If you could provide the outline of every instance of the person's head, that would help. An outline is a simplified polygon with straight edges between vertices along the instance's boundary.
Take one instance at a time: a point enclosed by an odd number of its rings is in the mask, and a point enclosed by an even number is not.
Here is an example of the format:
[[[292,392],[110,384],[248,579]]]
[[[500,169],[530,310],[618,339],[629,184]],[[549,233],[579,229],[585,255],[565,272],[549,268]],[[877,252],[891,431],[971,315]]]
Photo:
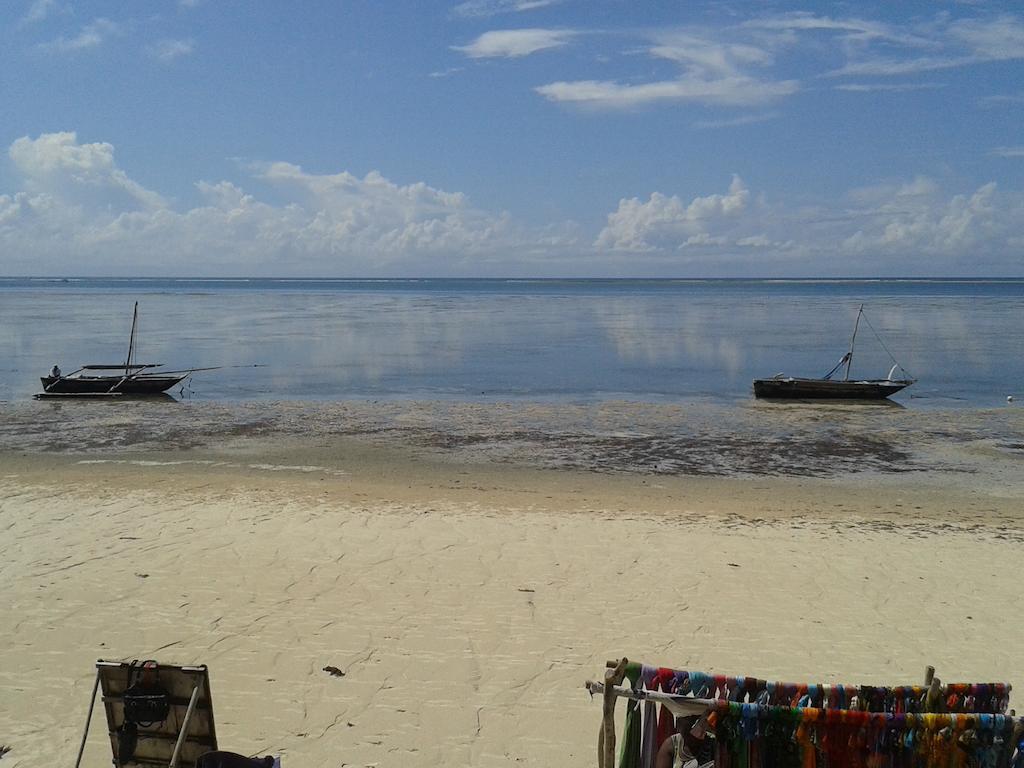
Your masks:
[[[698,745],[704,740],[706,728],[702,717],[695,715],[686,715],[677,717],[676,722],[677,731],[682,735],[684,742],[689,746]]]

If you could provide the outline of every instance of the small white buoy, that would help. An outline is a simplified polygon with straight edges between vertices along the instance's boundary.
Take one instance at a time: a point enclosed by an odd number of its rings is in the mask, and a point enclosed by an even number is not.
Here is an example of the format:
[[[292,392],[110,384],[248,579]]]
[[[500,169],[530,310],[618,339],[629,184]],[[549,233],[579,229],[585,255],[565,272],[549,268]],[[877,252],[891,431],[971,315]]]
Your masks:
[[[1006,397],[1007,401],[1008,402],[1012,402],[1014,401],[1014,397],[1011,395],[1010,395]]]

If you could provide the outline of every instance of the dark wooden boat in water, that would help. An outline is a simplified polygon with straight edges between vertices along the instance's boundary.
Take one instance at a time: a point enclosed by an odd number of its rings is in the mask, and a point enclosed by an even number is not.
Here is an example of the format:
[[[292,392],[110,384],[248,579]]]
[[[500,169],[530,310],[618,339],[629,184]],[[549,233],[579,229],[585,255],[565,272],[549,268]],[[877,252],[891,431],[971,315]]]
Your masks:
[[[151,396],[160,394],[181,382],[197,370],[207,370],[197,368],[175,371],[156,371],[164,364],[144,363],[134,363],[138,302],[135,302],[127,359],[124,364],[87,364],[69,374],[61,374],[57,366],[50,375],[41,377],[44,392],[36,394],[35,398],[75,397]]]
[[[753,380],[754,393],[756,398],[804,399],[882,400],[911,385],[916,381],[908,375],[904,378],[892,378],[898,369],[905,375],[905,370],[893,359],[894,364],[886,379],[850,379],[850,368],[852,363],[854,347],[860,320],[863,315],[863,304],[859,309],[849,350],[832,370],[820,378],[806,378],[792,377],[779,374],[771,378]],[[844,378],[840,380],[831,378],[845,365]]]
[[[913,380],[837,380],[785,377],[778,377],[770,379],[754,379],[754,392],[756,397],[763,398],[835,399],[884,399],[912,384]]]
[[[150,395],[163,393],[186,378],[193,371],[161,373],[148,371],[161,366],[157,364],[139,364],[128,366],[87,365],[68,375],[41,377],[45,395],[108,394],[135,395]],[[118,370],[116,374],[102,373],[111,370]]]

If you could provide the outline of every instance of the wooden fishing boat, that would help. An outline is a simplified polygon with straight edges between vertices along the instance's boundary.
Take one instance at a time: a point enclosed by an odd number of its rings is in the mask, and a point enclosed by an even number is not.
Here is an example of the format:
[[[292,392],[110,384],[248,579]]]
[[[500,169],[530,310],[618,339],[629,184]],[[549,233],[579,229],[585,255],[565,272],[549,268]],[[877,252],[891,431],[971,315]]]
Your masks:
[[[186,378],[193,371],[175,372],[153,372],[149,369],[162,367],[158,364],[141,364],[126,366],[86,365],[68,375],[40,377],[44,390],[43,394],[53,395],[106,394],[139,395],[150,395],[163,393]],[[102,373],[116,369],[116,374]]]
[[[208,370],[195,368],[175,371],[157,371],[163,364],[134,362],[138,306],[135,302],[128,354],[124,364],[86,364],[69,374],[62,374],[57,367],[50,375],[41,377],[43,392],[36,395],[37,399],[57,397],[111,397],[124,395],[139,396],[159,395],[185,379],[197,370]]]
[[[894,364],[885,379],[850,379],[850,371],[856,338],[863,311],[863,304],[858,311],[850,347],[833,369],[820,378],[802,378],[777,374],[771,378],[753,380],[754,393],[756,398],[804,399],[883,400],[916,382],[893,358]],[[831,378],[845,365],[844,377],[840,380]],[[893,378],[898,370],[904,374],[906,378]]]
[[[913,380],[835,380],[789,377],[782,376],[769,379],[756,379],[753,384],[755,396],[759,398],[855,399],[884,399],[912,384]]]

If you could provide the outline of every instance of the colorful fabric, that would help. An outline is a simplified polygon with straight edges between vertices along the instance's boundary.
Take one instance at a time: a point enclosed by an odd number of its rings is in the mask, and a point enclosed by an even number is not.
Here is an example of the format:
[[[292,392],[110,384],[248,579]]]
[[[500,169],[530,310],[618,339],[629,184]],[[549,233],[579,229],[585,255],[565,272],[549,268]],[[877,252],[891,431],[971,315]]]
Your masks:
[[[788,706],[806,706],[821,708],[857,709],[874,712],[913,713],[925,711],[925,699],[929,687],[912,685],[891,687],[859,685],[775,682],[749,677],[714,675],[698,671],[646,667],[635,662],[627,665],[627,675],[632,668],[637,679],[645,668],[653,674],[652,685],[646,689],[686,694],[699,698],[723,699],[738,702]],[[953,683],[938,687],[945,712],[1006,714],[1012,685],[1006,683]],[[659,687],[653,687],[653,680],[657,680]]]

